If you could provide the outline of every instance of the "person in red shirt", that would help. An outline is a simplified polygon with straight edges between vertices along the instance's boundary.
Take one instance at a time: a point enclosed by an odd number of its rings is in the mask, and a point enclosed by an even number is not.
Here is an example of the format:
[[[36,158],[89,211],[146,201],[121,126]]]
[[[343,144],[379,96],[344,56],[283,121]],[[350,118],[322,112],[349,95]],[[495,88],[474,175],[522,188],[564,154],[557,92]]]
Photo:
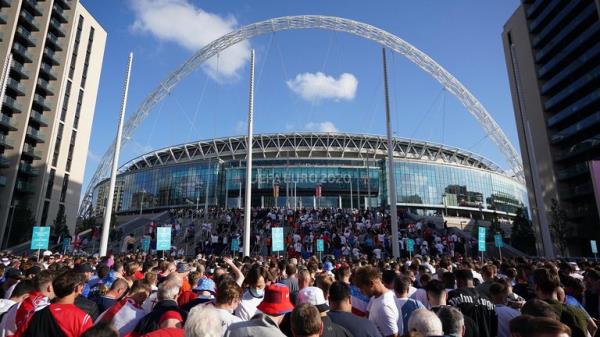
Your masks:
[[[165,312],[159,319],[159,323],[160,329],[151,332],[141,336],[143,337],[184,337],[183,320],[182,316],[179,312],[170,310]]]
[[[20,337],[27,328],[30,320],[34,313],[50,304],[50,302],[55,296],[53,288],[53,275],[48,271],[41,271],[34,279],[35,291],[29,293],[29,296],[17,307],[11,308],[7,314],[9,320],[3,328],[7,337]],[[17,312],[13,314],[13,310]]]
[[[76,297],[80,295],[83,290],[85,282],[85,277],[79,273],[65,272],[54,279],[52,283],[56,298],[54,302],[48,306],[34,313],[29,324],[22,337],[79,337],[94,324],[91,317],[74,304]]]

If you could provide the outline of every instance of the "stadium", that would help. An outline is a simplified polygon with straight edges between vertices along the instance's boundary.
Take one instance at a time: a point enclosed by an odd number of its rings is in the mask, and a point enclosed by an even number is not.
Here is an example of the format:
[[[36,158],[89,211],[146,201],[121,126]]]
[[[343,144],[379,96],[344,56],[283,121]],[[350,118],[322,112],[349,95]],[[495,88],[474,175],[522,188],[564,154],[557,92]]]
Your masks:
[[[386,205],[387,199],[386,165],[387,146],[386,137],[339,133],[289,133],[285,134],[257,134],[253,139],[252,207],[282,207],[295,208],[330,207],[351,208],[377,207]],[[240,136],[200,141],[173,146],[147,153],[128,162],[120,168],[116,183],[114,208],[119,215],[152,212],[181,207],[205,207],[239,208],[244,204],[246,136]],[[515,178],[508,175],[494,163],[476,154],[460,149],[439,144],[395,137],[393,150],[397,193],[397,206],[416,214],[443,214],[456,216],[489,218],[495,214],[511,219],[519,208],[528,209],[526,187]],[[106,179],[93,187],[93,213],[99,217],[103,214],[110,180]]]

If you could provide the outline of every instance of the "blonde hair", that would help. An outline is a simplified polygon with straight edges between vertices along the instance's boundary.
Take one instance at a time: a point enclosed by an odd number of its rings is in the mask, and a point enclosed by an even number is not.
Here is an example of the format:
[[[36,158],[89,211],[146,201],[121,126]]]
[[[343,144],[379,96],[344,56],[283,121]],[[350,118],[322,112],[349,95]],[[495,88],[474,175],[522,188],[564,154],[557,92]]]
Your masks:
[[[189,313],[184,328],[186,337],[222,337],[224,333],[219,315],[214,307],[205,305],[198,305],[193,307]]]

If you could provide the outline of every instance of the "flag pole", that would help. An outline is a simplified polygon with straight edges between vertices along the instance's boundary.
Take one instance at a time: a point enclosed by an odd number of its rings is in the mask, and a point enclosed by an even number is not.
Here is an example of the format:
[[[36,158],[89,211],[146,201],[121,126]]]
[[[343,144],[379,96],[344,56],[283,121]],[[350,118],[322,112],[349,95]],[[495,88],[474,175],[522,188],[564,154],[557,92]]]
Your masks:
[[[107,203],[105,210],[104,219],[100,244],[99,256],[106,256],[107,251],[111,217],[112,215],[112,209],[118,164],[123,127],[124,116],[126,109],[129,85],[133,57],[133,53],[129,52],[128,63],[125,78],[123,95],[122,99],[120,115],[117,130],[117,135],[115,143],[115,149],[113,157],[112,168]]]
[[[249,96],[248,119],[248,134],[247,138],[246,177],[245,204],[244,213],[244,236],[243,249],[244,257],[250,256],[250,234],[251,228],[250,224],[251,210],[251,200],[252,178],[252,161],[253,139],[253,121],[254,99],[254,64],[255,54],[254,50],[251,50],[250,61],[250,75]]]

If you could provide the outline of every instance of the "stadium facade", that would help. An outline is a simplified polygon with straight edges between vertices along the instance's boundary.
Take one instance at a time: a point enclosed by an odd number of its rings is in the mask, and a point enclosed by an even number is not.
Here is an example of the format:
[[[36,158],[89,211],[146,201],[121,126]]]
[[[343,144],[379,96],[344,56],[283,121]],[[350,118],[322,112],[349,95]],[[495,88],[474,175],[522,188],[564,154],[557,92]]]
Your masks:
[[[387,143],[385,137],[336,133],[291,133],[287,134],[260,134],[254,136],[253,147],[252,207],[259,207],[373,207],[385,205],[387,198],[386,165]],[[178,207],[201,207],[205,205],[231,208],[243,205],[245,178],[246,136],[201,141],[174,146],[151,152],[134,159],[122,166],[117,179],[114,208],[120,214],[156,211]],[[393,141],[398,206],[411,209],[415,213],[435,212],[462,216],[489,217],[494,213],[511,218],[519,208],[528,209],[526,187],[489,160],[468,151],[433,143],[397,138]],[[102,216],[106,202],[109,183],[108,179],[95,185],[93,195],[93,211],[95,216]]]

